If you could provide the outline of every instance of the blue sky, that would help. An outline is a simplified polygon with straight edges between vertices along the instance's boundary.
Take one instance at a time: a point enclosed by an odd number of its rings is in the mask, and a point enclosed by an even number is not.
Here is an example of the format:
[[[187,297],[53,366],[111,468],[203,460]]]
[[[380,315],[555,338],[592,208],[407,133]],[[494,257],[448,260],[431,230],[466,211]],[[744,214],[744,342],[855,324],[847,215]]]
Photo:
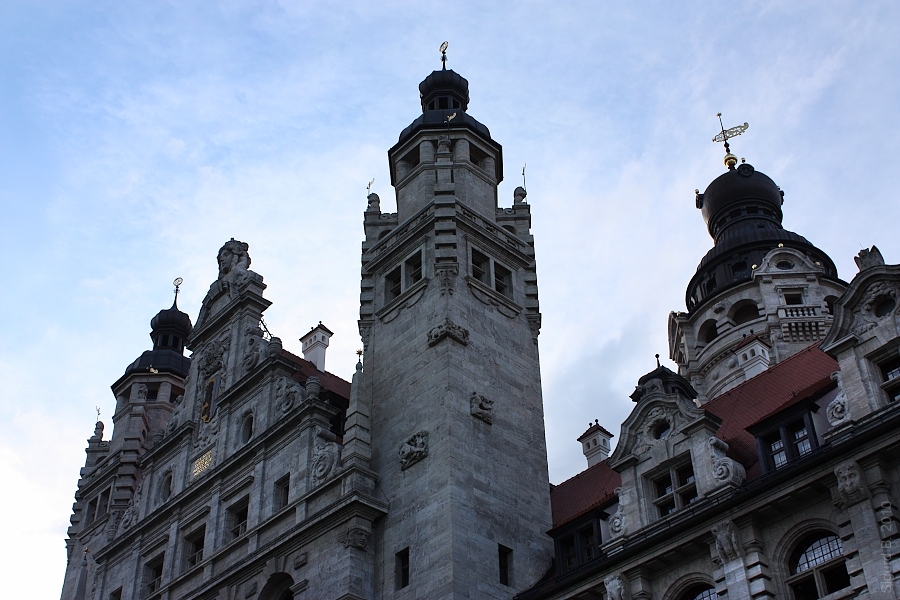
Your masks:
[[[0,513],[16,516],[0,563],[11,572],[42,574],[5,580],[9,596],[54,597],[60,590],[65,560],[63,541],[83,452],[98,405],[107,424],[115,402],[108,387],[149,344],[149,318],[171,303],[171,280],[185,278],[178,304],[193,316],[216,271],[215,252],[231,236],[249,243],[253,269],[264,276],[273,305],[266,315],[270,329],[299,354],[299,337],[320,319],[334,332],[326,368],[349,379],[358,346],[359,255],[366,185],[373,177],[385,211],[394,207],[385,153],[419,112],[417,84],[439,64],[438,45],[449,40],[449,66],[470,80],[470,111],[504,148],[505,177],[499,199],[509,206],[526,162],[543,320],[540,342],[551,481],[560,482],[586,466],[575,439],[594,418],[615,434],[632,406],[628,396],[639,376],[655,367],[654,353],[666,356],[667,312],[684,308],[684,288],[711,243],[692,194],[722,172],[722,146],[711,143],[721,110],[727,127],[748,121],[751,128],[732,144],[733,151],[773,178],[785,190],[785,224],[829,253],[846,281],[856,272],[852,259],[862,246],[878,245],[888,262],[900,262],[896,173],[900,6],[892,2],[668,2],[365,3],[241,2],[6,2],[0,4],[0,231],[9,250],[0,335],[0,477],[9,493],[0,498]]]

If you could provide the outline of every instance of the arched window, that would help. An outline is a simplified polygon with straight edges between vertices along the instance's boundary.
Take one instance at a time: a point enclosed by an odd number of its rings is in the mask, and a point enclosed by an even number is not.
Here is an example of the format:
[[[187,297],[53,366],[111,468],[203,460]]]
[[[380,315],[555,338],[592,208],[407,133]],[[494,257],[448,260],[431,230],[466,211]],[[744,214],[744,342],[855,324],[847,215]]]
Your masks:
[[[790,577],[787,582],[796,600],[814,600],[850,586],[850,578],[844,561],[840,539],[832,533],[820,531],[809,535],[799,543],[790,557],[789,563]]]
[[[756,304],[752,302],[748,302],[739,306],[733,313],[732,319],[737,326],[750,321],[756,319],[760,316],[758,308]]]
[[[714,340],[718,336],[716,321],[713,319],[709,319],[700,327],[698,338],[701,343],[708,344]]]
[[[718,597],[713,586],[706,584],[699,584],[691,586],[686,592],[679,596],[679,600],[712,600]]]
[[[240,433],[240,444],[246,444],[250,440],[253,434],[253,417],[252,413],[247,413],[244,417],[241,424]]]

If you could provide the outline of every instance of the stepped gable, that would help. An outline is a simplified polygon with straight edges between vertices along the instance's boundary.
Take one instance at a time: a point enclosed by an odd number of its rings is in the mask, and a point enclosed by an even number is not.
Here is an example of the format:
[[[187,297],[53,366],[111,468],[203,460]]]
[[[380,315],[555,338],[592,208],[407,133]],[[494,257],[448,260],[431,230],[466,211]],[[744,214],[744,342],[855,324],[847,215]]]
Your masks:
[[[818,344],[814,344],[705,404],[703,408],[723,420],[717,436],[730,445],[729,454],[745,466],[748,479],[753,479],[761,474],[755,437],[746,429],[799,402],[808,399],[834,385],[830,375],[839,369],[838,364],[833,358],[821,350]]]
[[[604,460],[556,486],[552,486],[550,495],[551,499],[552,521],[554,529],[587,512],[616,498],[615,490],[621,485],[620,475],[608,466],[608,460]]]

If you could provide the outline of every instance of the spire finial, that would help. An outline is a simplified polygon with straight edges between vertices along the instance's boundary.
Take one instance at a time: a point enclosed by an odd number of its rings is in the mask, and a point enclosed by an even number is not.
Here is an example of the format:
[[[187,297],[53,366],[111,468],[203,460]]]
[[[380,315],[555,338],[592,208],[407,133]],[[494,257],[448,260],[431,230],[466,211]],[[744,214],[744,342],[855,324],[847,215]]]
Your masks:
[[[367,189],[367,197],[371,192],[371,188],[375,180],[375,178],[373,178],[368,182]]]
[[[175,287],[174,293],[175,295],[173,305],[173,307],[177,307],[177,297],[180,290],[180,286],[183,282],[183,278],[178,277],[172,282]]]
[[[712,139],[713,142],[724,142],[724,146],[726,153],[724,160],[726,167],[731,171],[737,163],[737,157],[731,153],[728,139],[738,136],[748,129],[749,125],[746,121],[743,125],[736,126],[725,130],[722,118],[722,114],[720,111],[717,115],[720,122],[721,132]]]
[[[525,173],[527,165],[528,164],[524,162],[522,172],[523,182],[523,186],[522,184],[523,189],[527,191],[526,181],[525,177]]]
[[[447,59],[446,52],[448,46],[448,42],[444,41],[440,47],[442,66],[442,70],[446,70],[446,63]]]
[[[658,369],[661,366],[659,358],[660,358],[660,356],[657,352],[655,355],[657,366]]]

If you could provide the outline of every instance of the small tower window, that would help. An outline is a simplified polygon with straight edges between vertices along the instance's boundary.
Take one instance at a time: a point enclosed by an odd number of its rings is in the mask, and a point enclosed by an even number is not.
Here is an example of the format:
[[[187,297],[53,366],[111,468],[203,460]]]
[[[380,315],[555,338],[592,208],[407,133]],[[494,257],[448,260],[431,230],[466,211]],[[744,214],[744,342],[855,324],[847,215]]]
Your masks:
[[[398,266],[385,277],[385,292],[386,300],[389,301],[399,296],[401,292],[401,267]]]
[[[735,324],[738,325],[751,321],[759,317],[759,310],[756,304],[751,302],[740,306],[737,310],[736,309],[732,318]]]
[[[511,296],[511,272],[507,269],[495,263],[494,266],[494,286],[497,291],[507,297]]]
[[[185,541],[185,565],[186,569],[191,569],[202,562],[205,543],[205,526],[200,526],[200,528],[186,536]]]
[[[506,586],[511,586],[512,557],[513,551],[508,547],[498,544],[499,579],[500,584]]]
[[[489,259],[479,251],[472,249],[472,277],[485,284],[489,284]]]
[[[801,305],[803,302],[802,297],[802,293],[798,291],[793,292],[785,292],[784,296],[786,305]]]
[[[398,590],[409,586],[410,580],[410,562],[409,547],[408,547],[395,554],[395,575],[396,587]]]
[[[239,440],[241,444],[245,444],[249,442],[253,434],[253,417],[252,413],[247,413],[244,417],[241,423]]]
[[[407,260],[405,264],[406,271],[407,287],[411,286],[422,279],[422,255],[420,250]]]
[[[276,512],[287,506],[289,497],[290,476],[289,473],[274,483],[273,506],[275,512]]]

